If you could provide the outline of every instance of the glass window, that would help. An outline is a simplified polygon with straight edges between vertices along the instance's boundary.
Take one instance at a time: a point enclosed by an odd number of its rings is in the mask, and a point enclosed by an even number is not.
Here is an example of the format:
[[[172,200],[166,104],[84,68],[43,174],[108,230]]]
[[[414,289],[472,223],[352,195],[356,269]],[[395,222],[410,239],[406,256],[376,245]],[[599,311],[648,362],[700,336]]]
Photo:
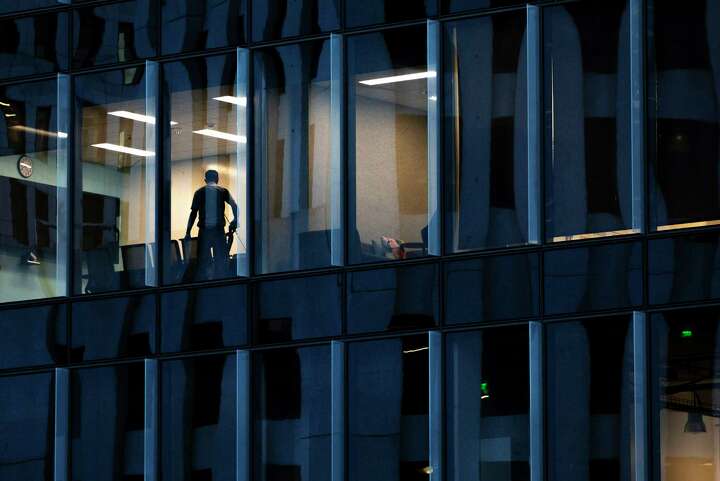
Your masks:
[[[431,265],[412,265],[389,269],[352,272],[348,273],[347,328],[349,333],[390,330],[431,328],[437,324],[438,308],[438,265]]]
[[[426,30],[425,25],[348,37],[347,42],[348,74],[349,192],[349,255],[352,263],[388,260],[427,255],[429,210],[428,191],[427,159],[427,78],[438,74],[428,71],[426,53]],[[366,2],[362,2],[363,11],[373,11]],[[390,2],[405,10],[407,4],[400,2]]]
[[[161,319],[161,332],[162,352],[170,352],[208,349],[240,345],[246,343],[247,307],[247,286],[243,285],[211,288],[205,287],[199,289],[178,291],[162,294]]]
[[[449,481],[511,480],[516,481],[530,481],[529,456],[529,343],[527,325],[518,327],[487,329],[480,331],[454,333],[447,335],[445,356],[446,386],[445,392],[447,436],[447,465]]]
[[[545,313],[549,314],[629,307],[640,305],[642,301],[642,274],[641,245],[637,242],[548,251],[544,255],[544,297]]]
[[[131,61],[156,56],[157,32],[156,28],[157,16],[155,0],[134,0],[132,1],[80,8],[74,12],[73,55],[73,67],[90,67],[96,65]]]
[[[538,259],[535,254],[519,254],[453,262],[447,263],[445,271],[446,288],[445,299],[445,323],[452,324],[478,322],[486,322],[496,320],[530,317],[539,314]]]
[[[545,110],[549,118],[545,121],[546,169],[546,236],[548,241],[562,241],[633,233],[632,182],[629,142],[630,112],[630,54],[627,0],[614,0],[602,2],[577,2],[545,9],[543,29],[545,54]]]
[[[148,284],[149,264],[153,270],[154,263],[149,248],[154,242],[154,229],[149,228],[148,210],[154,207],[155,186],[152,182],[151,167],[154,163],[154,146],[147,150],[146,127],[155,123],[155,117],[146,115],[145,95],[146,91],[146,70],[144,66],[119,70],[75,77],[75,116],[77,132],[75,175],[75,286],[79,293],[93,293],[124,289],[144,287]]]
[[[68,30],[66,13],[52,13],[29,17],[0,19],[0,29],[3,33],[0,45],[0,78],[24,76],[54,72],[66,69],[68,64],[67,41]],[[0,14],[5,7],[6,0],[0,2]]]
[[[303,35],[309,35],[332,30],[339,28],[340,0],[305,0],[289,2],[285,0],[267,0],[260,2],[254,2],[253,7],[253,41],[261,41]]]
[[[720,64],[720,46],[716,39],[719,32],[717,18],[719,5],[717,0],[698,0],[680,8],[671,1],[650,1],[649,11],[653,17],[650,22],[648,63],[651,89],[648,105],[649,122],[650,206],[650,221],[653,228],[662,230],[720,224],[720,177],[718,160],[720,156],[720,103],[720,86],[718,79]]]
[[[446,189],[447,218],[446,227],[447,250],[453,252],[526,243],[528,239],[528,185],[526,97],[526,69],[524,60],[525,12],[488,16],[445,24],[445,38],[445,156],[447,160]]]
[[[188,51],[204,50],[214,48],[239,45],[245,41],[245,21],[247,0],[174,0],[162,2],[162,54],[171,54]]]
[[[256,306],[255,337],[260,342],[279,342],[316,337],[339,335],[342,316],[341,305],[342,279],[340,275],[334,274],[323,276],[306,277],[294,279],[271,281],[259,283],[256,290]]]
[[[76,362],[124,356],[144,356],[155,352],[155,332],[156,304],[154,295],[146,295],[102,300],[79,302],[72,304],[72,342],[71,361]]]
[[[238,166],[238,145],[248,141],[239,135],[237,122],[239,105],[247,106],[247,99],[235,96],[236,58],[233,54],[168,63],[164,65],[165,90],[170,98],[167,102],[166,147],[165,210],[169,225],[169,238],[165,242],[165,284],[226,278],[236,275],[247,254],[244,235],[245,190],[246,172]]]
[[[57,104],[58,82],[50,81],[0,86],[0,215],[0,302],[66,295],[63,274],[66,268],[65,251],[58,244],[64,242],[62,232],[66,232],[66,226],[58,226],[58,205],[65,205],[62,186],[66,168],[64,151],[59,138],[67,139],[67,132],[58,132],[58,117],[63,114]]]
[[[437,0],[414,0],[407,2],[401,2],[394,0],[345,0],[345,18],[347,27],[354,27],[382,23],[391,23],[416,19],[421,19],[435,15],[437,12]],[[408,47],[415,48],[419,45],[409,42]]]
[[[302,348],[258,352],[254,359],[254,438],[254,480],[259,481],[286,480],[307,480],[330,481],[331,445],[330,350],[327,345]]]
[[[516,5],[525,5],[525,1],[515,0],[443,0],[442,5],[443,13],[455,13],[468,10],[502,7]]]
[[[58,6],[61,2],[58,0],[3,0],[0,4],[0,13],[7,13],[32,10],[45,7]]]
[[[2,448],[0,452],[0,479],[7,480],[40,481],[53,481],[54,400],[54,386],[52,373],[42,373],[21,376],[0,378],[0,433],[2,433]]]
[[[262,273],[311,268],[330,265],[330,180],[330,42],[326,40],[259,50],[255,54],[255,81],[256,169],[257,270]]]
[[[142,481],[144,469],[144,363],[134,363],[118,366],[73,370],[71,374],[71,442],[70,446],[71,460],[71,480],[113,480]]]
[[[65,362],[67,350],[66,305],[60,304],[53,305],[0,311],[0,369],[52,364]]]
[[[629,316],[618,318],[600,318],[587,321],[549,324],[546,328],[547,376],[547,397],[548,469],[550,481],[572,480],[587,481],[598,479],[617,480],[634,478],[633,465],[633,349],[632,326]]]
[[[365,481],[390,480],[409,481],[427,479],[428,466],[428,412],[429,406],[428,391],[428,348],[427,335],[349,344],[348,349],[348,427],[349,431],[348,450],[349,481]]]
[[[160,468],[160,479],[166,481],[202,480],[221,481],[235,481],[236,396],[235,356],[204,356],[191,359],[163,362],[161,366],[161,392],[160,427],[161,431]]]

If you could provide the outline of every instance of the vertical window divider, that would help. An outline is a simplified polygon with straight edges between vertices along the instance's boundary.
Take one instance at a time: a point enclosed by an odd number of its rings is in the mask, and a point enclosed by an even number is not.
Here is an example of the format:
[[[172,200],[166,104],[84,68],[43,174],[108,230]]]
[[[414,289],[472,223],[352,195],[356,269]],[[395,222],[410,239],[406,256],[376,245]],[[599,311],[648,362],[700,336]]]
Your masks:
[[[162,154],[158,150],[158,141],[159,137],[156,133],[160,117],[158,97],[160,90],[160,65],[153,61],[145,61],[145,115],[155,121],[145,122],[145,150],[154,153],[146,158],[145,189],[146,208],[145,215],[145,240],[146,244],[145,257],[145,286],[158,287],[157,268],[159,261],[157,254],[157,221],[158,217],[157,212],[158,204],[157,200],[158,184],[158,156]]]
[[[429,351],[428,355],[429,365],[429,451],[430,481],[442,481],[444,476],[444,411],[443,400],[444,386],[443,339],[441,331],[430,331],[428,341]]]
[[[344,481],[346,470],[345,456],[346,452],[345,436],[346,426],[345,410],[346,400],[346,347],[344,342],[338,341],[331,341],[331,481]]]
[[[635,232],[642,233],[646,232],[645,221],[645,119],[645,41],[644,0],[629,0],[630,24],[630,111],[631,167],[632,191],[632,227]]]
[[[238,220],[237,233],[240,246],[245,247],[245,255],[237,254],[236,259],[236,275],[246,277],[250,276],[250,260],[252,252],[249,241],[249,227],[252,217],[249,181],[249,170],[251,162],[250,126],[252,125],[252,100],[250,96],[250,80],[249,76],[251,56],[250,50],[246,48],[236,48],[236,76],[235,95],[240,99],[246,99],[237,104],[237,134],[240,140],[237,144],[236,159],[236,190],[238,198]]]
[[[541,48],[540,7],[533,5],[526,5],[526,21],[527,103],[527,149],[528,225],[528,244],[540,244],[542,232],[541,163],[542,122],[541,81]]]
[[[144,364],[144,476],[144,481],[157,481],[158,477],[158,471],[157,467],[158,457],[158,417],[159,391],[158,386],[159,382],[158,363],[157,359],[145,359]]]
[[[69,417],[70,411],[69,406],[70,402],[69,397],[69,380],[70,374],[68,368],[55,368],[54,414],[54,468],[53,481],[68,481],[68,474],[69,444],[70,440],[69,435]]]
[[[648,444],[648,390],[647,373],[648,365],[647,322],[645,313],[637,311],[633,313],[633,391],[634,395],[633,420],[634,441],[633,439],[634,475],[634,481],[648,481],[648,457],[649,453]]]
[[[436,20],[427,20],[427,27],[427,149],[428,209],[427,213],[428,219],[427,250],[429,255],[441,256],[441,201],[440,197],[441,187],[440,169],[441,149],[441,114],[439,105],[441,69],[440,61],[441,23]]]
[[[345,63],[344,38],[342,34],[332,34],[330,38],[331,62],[330,95],[331,156],[330,177],[330,232],[331,266],[341,266],[345,264],[344,241],[345,222],[344,215],[344,194],[343,190],[345,171],[345,112],[346,108],[345,85]]]
[[[251,355],[250,351],[244,350],[236,350],[236,424],[235,428],[236,468],[235,477],[236,481],[250,481],[252,476],[251,460],[251,374],[250,369]]]
[[[57,296],[69,296],[69,261],[72,248],[69,241],[70,221],[69,213],[71,209],[69,194],[69,157],[71,98],[71,81],[68,74],[57,74],[57,115],[56,194],[57,201],[56,216],[56,248],[57,252],[56,275]]]
[[[545,476],[544,453],[545,455],[544,396],[543,376],[544,364],[544,337],[542,322],[534,321],[529,323],[529,346],[530,412],[530,481],[543,481]]]

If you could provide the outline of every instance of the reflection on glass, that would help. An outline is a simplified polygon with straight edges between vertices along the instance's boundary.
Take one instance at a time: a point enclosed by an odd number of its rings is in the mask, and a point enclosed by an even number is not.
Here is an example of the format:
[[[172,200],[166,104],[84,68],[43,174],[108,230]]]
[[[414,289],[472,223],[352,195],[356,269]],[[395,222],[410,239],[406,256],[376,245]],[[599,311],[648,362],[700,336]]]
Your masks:
[[[499,7],[517,5],[525,5],[526,2],[519,0],[444,0],[442,4],[443,13],[454,13],[469,10]]]
[[[71,480],[143,480],[144,467],[144,363],[135,363],[120,366],[71,370],[71,450]]]
[[[356,263],[408,258],[428,255],[428,221],[427,114],[428,108],[427,79],[438,74],[427,69],[425,25],[350,37],[347,41],[348,73],[349,194],[350,210],[349,254],[351,262]]]
[[[446,379],[447,464],[449,481],[472,481],[501,480],[526,481],[530,480],[529,459],[529,385],[528,326],[515,327],[449,334],[446,339],[445,367]]]
[[[345,11],[346,27],[352,27],[361,26],[379,23],[391,23],[416,19],[422,19],[433,16],[437,13],[437,0],[415,0],[408,2],[402,2],[394,0],[345,0]],[[418,48],[420,45],[409,42],[407,47],[412,48]]]
[[[238,168],[237,155],[238,145],[247,143],[247,138],[238,134],[238,109],[244,109],[248,98],[235,96],[236,60],[234,55],[219,56],[168,63],[164,65],[165,89],[170,98],[167,103],[166,146],[166,200],[165,205],[170,237],[165,239],[165,284],[225,278],[236,275],[239,263],[247,253],[243,232],[246,172]]]
[[[348,345],[348,427],[349,431],[348,450],[349,481],[369,481],[386,480],[409,481],[427,479],[430,470],[428,458],[428,412],[429,406],[428,391],[428,347],[427,336],[415,336],[385,340],[355,343]]]
[[[0,20],[0,31],[2,31],[2,42],[0,42],[0,77],[6,78],[54,72],[67,68],[68,57],[67,50],[67,15],[63,13]],[[15,3],[11,0],[2,0],[0,4],[0,13],[3,13],[7,3]],[[30,3],[24,0],[23,3]]]
[[[25,367],[65,362],[66,357],[67,340],[66,325],[66,306],[62,304],[0,311],[0,369]]]
[[[330,265],[330,217],[331,213],[330,182],[330,47],[330,41],[318,41],[255,51],[255,63],[256,187],[257,251],[258,271],[262,273],[312,268]]]
[[[629,480],[634,478],[632,469],[633,433],[633,351],[632,326],[629,317],[615,318],[599,318],[588,321],[550,324],[546,328],[547,376],[547,415],[549,474],[549,481],[562,481],[566,480],[587,481],[598,479],[613,480]]]
[[[630,158],[630,88],[629,25],[627,0],[613,0],[600,3],[577,2],[544,10],[545,86],[545,109],[552,112],[550,121],[546,123],[546,237],[550,242],[636,233],[633,229],[632,192],[632,172]]]
[[[167,54],[238,45],[244,42],[245,34],[245,18],[248,0],[174,0],[162,2],[162,53]]]
[[[649,52],[649,73],[653,96],[648,107],[649,116],[650,210],[651,227],[658,230],[697,227],[720,224],[720,127],[719,83],[720,47],[716,39],[720,30],[716,21],[720,4],[719,0],[698,0],[680,8],[669,1],[651,1],[649,9],[652,13]]]
[[[331,428],[330,423],[330,349],[326,346],[259,352],[254,358],[254,427],[255,440],[254,481],[301,480],[330,481]]]
[[[445,87],[445,157],[447,161],[447,207],[446,238],[451,252],[524,243],[528,241],[527,143],[525,42],[525,13],[521,12],[448,23],[445,28],[445,77],[447,81]]]
[[[52,6],[57,6],[61,3],[67,3],[66,1],[56,0],[3,0],[0,4],[0,13],[5,13],[25,11],[40,8]]]
[[[235,403],[236,390],[235,356],[205,356],[192,359],[173,361],[162,363],[160,414],[161,443],[160,456],[160,470],[164,481],[206,480],[217,481],[235,481],[235,453],[236,408]]]
[[[305,0],[289,2],[285,0],[266,0],[253,3],[253,41],[272,40],[284,37],[315,34],[332,30],[339,28],[340,0]]]

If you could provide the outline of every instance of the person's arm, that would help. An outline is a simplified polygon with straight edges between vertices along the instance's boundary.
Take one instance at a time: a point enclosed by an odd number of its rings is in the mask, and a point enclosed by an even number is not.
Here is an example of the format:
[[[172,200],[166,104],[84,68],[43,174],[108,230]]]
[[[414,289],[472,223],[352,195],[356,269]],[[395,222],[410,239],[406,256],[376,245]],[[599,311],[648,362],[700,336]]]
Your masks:
[[[234,232],[237,228],[238,208],[237,204],[229,192],[230,191],[226,191],[227,195],[226,201],[230,206],[232,210],[233,214],[233,219],[229,225],[229,231]]]
[[[190,239],[191,235],[191,230],[195,223],[198,213],[198,193],[197,190],[193,197],[191,208],[191,212],[189,216],[186,231],[185,237]]]

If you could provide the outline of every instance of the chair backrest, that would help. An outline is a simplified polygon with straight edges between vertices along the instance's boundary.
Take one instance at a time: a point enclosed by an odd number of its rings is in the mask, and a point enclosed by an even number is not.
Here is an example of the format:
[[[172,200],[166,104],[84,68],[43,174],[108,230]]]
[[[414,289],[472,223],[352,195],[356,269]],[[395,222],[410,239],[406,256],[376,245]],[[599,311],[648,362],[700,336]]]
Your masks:
[[[143,270],[145,267],[145,254],[146,248],[145,244],[135,244],[131,245],[127,245],[121,246],[122,259],[125,270]]]
[[[182,260],[182,254],[180,244],[178,240],[170,240],[170,247],[169,251],[170,261],[171,265],[175,265],[179,264]]]

